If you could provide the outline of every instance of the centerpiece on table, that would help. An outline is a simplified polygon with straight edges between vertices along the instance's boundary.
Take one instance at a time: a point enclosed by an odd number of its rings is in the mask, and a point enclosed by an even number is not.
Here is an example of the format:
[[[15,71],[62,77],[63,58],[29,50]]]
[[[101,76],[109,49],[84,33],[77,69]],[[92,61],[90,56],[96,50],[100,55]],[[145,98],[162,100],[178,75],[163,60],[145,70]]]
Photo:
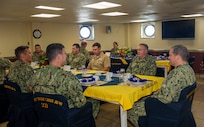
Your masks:
[[[40,53],[39,56],[39,60],[41,68],[42,66],[46,66],[48,63],[48,59],[46,53],[44,52],[45,53]]]
[[[117,51],[119,56],[124,57],[130,57],[133,53],[130,48],[124,47],[126,48],[119,48],[118,51]]]

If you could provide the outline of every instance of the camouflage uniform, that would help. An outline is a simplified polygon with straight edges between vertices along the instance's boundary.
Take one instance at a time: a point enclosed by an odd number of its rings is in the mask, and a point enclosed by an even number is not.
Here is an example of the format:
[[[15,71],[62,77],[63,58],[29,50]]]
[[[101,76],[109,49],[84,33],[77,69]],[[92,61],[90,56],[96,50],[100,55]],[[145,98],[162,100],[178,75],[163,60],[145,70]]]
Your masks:
[[[149,75],[155,75],[156,73],[156,63],[153,58],[152,56],[148,55],[147,56],[142,59],[141,59],[137,56],[133,58],[131,62],[126,71],[128,73],[134,74]]]
[[[67,99],[69,108],[77,107],[81,107],[86,103],[86,99],[83,94],[82,89],[77,78],[70,72],[64,70],[59,68],[59,67],[47,65],[45,68],[42,68],[36,72],[28,83],[29,86],[33,87],[33,91],[35,92],[39,92],[51,94],[59,94],[65,96]]]
[[[30,92],[29,87],[30,86],[27,86],[26,82],[31,78],[34,73],[34,71],[30,65],[28,64],[26,64],[19,60],[16,61],[12,64],[11,65],[8,76],[9,81],[11,81],[17,83],[20,87],[22,92],[25,93]]]
[[[82,47],[80,49],[80,53],[81,53],[85,56],[87,63],[89,61],[90,57],[89,51]]]
[[[36,62],[34,61],[39,61],[39,54],[44,54],[45,53],[42,49],[41,52],[37,53],[38,52],[33,52],[32,62],[33,61]]]
[[[118,48],[114,49],[116,48],[112,48],[111,51],[111,55],[117,55],[118,54],[117,50],[118,52]]]
[[[92,69],[93,70],[100,70],[107,67],[110,67],[110,58],[102,52],[101,52],[99,56],[93,56],[93,57],[90,62],[88,66],[88,68]]]
[[[150,96],[153,97],[158,98],[160,101],[164,103],[177,102],[179,98],[181,90],[188,86],[193,84],[196,80],[195,78],[195,74],[191,67],[187,64],[182,64],[184,65],[180,65],[171,71],[165,80],[163,81],[161,89],[156,92],[152,95]],[[137,127],[138,127],[138,125],[137,121],[139,116],[143,116],[146,115],[145,109],[144,106],[144,102],[145,98],[142,99],[134,104],[133,108],[127,111],[127,115],[129,120]]]
[[[3,84],[4,79],[5,81],[5,75],[6,77],[5,72],[5,68],[9,68],[11,64],[11,63],[8,59],[0,58],[0,84]]]
[[[81,53],[78,53],[75,57],[71,52],[70,54],[68,54],[67,60],[67,64],[72,66],[70,67],[73,68],[81,68],[83,64],[84,66],[86,64],[86,60],[85,56]]]

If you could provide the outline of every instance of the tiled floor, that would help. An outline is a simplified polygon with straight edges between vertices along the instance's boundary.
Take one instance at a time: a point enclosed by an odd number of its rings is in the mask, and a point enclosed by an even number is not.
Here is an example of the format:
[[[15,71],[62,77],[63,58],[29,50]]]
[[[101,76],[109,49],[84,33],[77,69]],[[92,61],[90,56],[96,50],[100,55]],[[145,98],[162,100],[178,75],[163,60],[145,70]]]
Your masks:
[[[120,127],[120,121],[119,110],[119,106],[114,104],[106,103],[104,104],[102,104],[100,108],[100,112],[96,120],[96,126],[99,127]],[[197,127],[204,127],[204,93],[204,77],[200,78],[201,77],[197,76],[197,86],[193,103],[192,109],[194,117],[196,121]],[[6,127],[6,124],[8,123],[2,123],[1,122],[0,127]],[[128,123],[128,127],[133,127],[129,122]]]

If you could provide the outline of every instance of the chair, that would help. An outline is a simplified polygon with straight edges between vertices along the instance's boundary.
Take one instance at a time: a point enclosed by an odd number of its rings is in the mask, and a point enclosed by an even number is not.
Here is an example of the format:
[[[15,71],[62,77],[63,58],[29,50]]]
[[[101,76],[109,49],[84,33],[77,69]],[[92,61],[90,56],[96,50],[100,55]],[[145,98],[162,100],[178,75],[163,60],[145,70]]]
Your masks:
[[[34,103],[35,109],[37,113],[38,119],[39,120],[38,127],[95,127],[95,121],[92,114],[92,107],[91,103],[86,103],[86,105],[80,108],[73,108],[69,109],[68,106],[67,100],[64,96],[55,94],[51,94],[35,93],[33,99],[34,99]]]
[[[4,81],[4,88],[5,88],[9,103],[8,116],[9,124],[8,122],[8,127],[36,127],[37,125],[37,118],[34,110],[33,99],[33,94],[31,93],[21,93],[21,91],[19,85],[15,83],[8,81]]]
[[[156,75],[155,76],[161,77],[165,77],[165,69],[160,67],[157,67],[156,70]]]
[[[0,84],[0,103],[1,101],[0,108],[0,123],[3,122],[7,121],[7,115],[9,104],[7,95],[5,90],[3,84]]]
[[[115,72],[120,71],[120,68],[125,68],[125,70],[126,70],[129,64],[129,63],[126,65],[122,63],[121,59],[113,58],[111,58],[111,66],[110,70],[111,72]]]
[[[193,56],[189,58],[188,61],[189,65],[193,68],[193,67],[195,60],[195,56]]]
[[[145,104],[146,116],[140,116],[138,122],[140,127],[196,127],[195,121],[193,115],[191,111],[192,102],[194,97],[195,87],[196,89],[196,83],[194,83],[194,84],[183,89],[181,92],[178,102],[174,102],[166,104],[163,103],[156,98],[148,98],[145,100]]]

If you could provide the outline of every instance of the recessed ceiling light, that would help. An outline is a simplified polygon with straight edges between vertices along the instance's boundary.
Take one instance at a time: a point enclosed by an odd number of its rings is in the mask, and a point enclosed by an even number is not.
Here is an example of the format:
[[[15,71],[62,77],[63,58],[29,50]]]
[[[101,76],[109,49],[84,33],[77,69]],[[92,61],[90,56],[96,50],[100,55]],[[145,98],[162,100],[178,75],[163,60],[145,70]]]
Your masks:
[[[197,17],[204,16],[203,14],[191,14],[187,15],[181,15],[181,17],[186,18],[193,17]]]
[[[84,7],[96,9],[104,9],[116,7],[117,7],[122,5],[108,2],[99,2],[97,3],[91,4],[83,6]]]
[[[129,22],[148,22],[148,20],[132,20]]]
[[[100,15],[109,16],[117,16],[128,15],[128,13],[116,12],[111,12],[107,13],[103,13]]]
[[[35,17],[48,18],[58,17],[62,15],[52,14],[42,14],[44,13],[40,14],[31,15],[31,17]]]
[[[53,7],[47,6],[37,6],[34,8],[42,9],[53,10],[60,11],[65,9],[63,8]]]

